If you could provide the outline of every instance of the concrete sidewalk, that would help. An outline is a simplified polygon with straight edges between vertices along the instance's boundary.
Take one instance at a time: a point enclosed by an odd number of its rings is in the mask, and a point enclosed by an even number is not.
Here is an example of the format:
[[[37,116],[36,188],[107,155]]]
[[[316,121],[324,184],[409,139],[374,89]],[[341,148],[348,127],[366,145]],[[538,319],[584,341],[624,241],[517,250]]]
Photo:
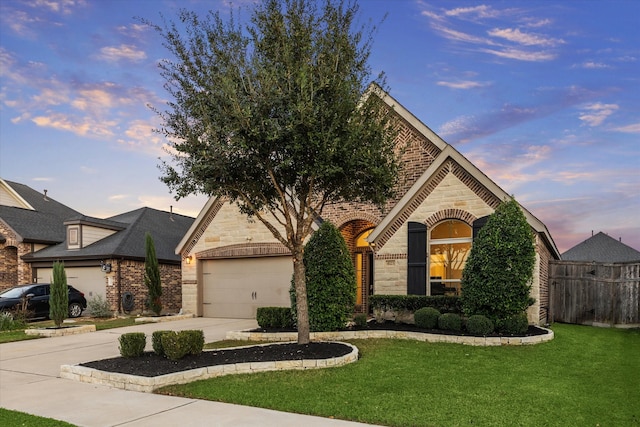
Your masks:
[[[337,427],[364,426],[363,424],[221,403],[113,389],[105,386],[80,383],[59,378],[60,366],[119,356],[118,337],[123,333],[136,331],[145,332],[149,338],[154,330],[171,330],[200,329],[204,331],[206,343],[224,339],[227,331],[257,327],[255,320],[198,318],[170,322],[147,324],[68,336],[47,338],[0,344],[0,407],[65,421],[78,426],[100,427],[105,426],[157,427],[194,426],[259,426],[298,427],[333,426]],[[150,337],[147,341],[150,350]]]

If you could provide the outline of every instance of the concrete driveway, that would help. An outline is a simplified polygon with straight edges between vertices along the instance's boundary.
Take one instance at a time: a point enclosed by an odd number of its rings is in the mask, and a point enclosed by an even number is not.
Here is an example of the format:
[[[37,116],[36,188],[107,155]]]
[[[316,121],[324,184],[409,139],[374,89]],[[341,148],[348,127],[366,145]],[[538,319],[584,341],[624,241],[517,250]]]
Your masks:
[[[194,318],[155,324],[146,324],[76,335],[31,340],[0,344],[0,407],[65,421],[78,426],[100,427],[105,426],[152,426],[156,427],[193,426],[302,426],[308,427],[323,426],[365,426],[362,424],[235,405],[113,389],[105,386],[81,383],[59,378],[60,366],[119,356],[118,338],[122,333],[138,331],[147,333],[147,349],[151,350],[151,333],[156,330],[173,330],[200,329],[204,331],[206,343],[224,339],[227,331],[257,327],[255,320],[230,319]]]

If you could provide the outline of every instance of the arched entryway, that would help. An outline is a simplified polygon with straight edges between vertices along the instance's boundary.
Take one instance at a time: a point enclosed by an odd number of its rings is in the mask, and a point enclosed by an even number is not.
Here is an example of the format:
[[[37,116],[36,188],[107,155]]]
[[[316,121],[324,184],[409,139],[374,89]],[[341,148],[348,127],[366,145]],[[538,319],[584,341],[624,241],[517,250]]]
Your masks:
[[[351,255],[356,274],[357,291],[356,296],[356,312],[364,313],[368,313],[368,298],[373,292],[373,251],[366,239],[373,230],[376,225],[366,220],[353,220],[340,227],[340,231],[344,238]]]

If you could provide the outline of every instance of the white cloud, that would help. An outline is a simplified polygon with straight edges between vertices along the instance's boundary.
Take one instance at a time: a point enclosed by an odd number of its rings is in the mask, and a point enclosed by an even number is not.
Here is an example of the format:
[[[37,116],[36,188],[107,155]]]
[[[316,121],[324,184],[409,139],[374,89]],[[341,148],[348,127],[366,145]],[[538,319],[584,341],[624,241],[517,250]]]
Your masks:
[[[132,45],[127,45],[123,44],[119,46],[108,46],[100,49],[100,54],[96,56],[102,60],[110,62],[117,62],[121,60],[125,60],[134,62],[138,62],[146,59],[146,53]]]
[[[493,18],[499,16],[500,12],[486,5],[480,5],[478,6],[457,8],[445,11],[445,15],[458,17],[463,16],[470,16],[482,18]]]
[[[628,125],[624,126],[615,128],[613,130],[618,132],[640,134],[640,123],[635,123]]]
[[[583,63],[573,65],[572,68],[595,69],[603,69],[612,68],[608,65],[603,63],[588,61]]]
[[[454,89],[470,89],[482,87],[486,86],[488,84],[475,81],[465,80],[460,81],[438,81],[436,85],[447,87]]]
[[[481,49],[481,51],[500,57],[505,58],[518,60],[530,62],[536,62],[549,61],[554,59],[558,56],[554,53],[543,51],[532,52],[519,49],[510,48],[506,48],[502,50],[492,49]]]
[[[556,46],[565,43],[563,39],[558,39],[545,37],[535,34],[521,32],[519,29],[507,28],[501,29],[495,28],[487,32],[490,36],[500,38],[516,43],[527,46]]]
[[[579,115],[579,119],[586,123],[587,125],[592,127],[601,125],[607,117],[614,113],[619,107],[617,104],[610,104],[595,103],[584,106],[584,108],[586,111]]]

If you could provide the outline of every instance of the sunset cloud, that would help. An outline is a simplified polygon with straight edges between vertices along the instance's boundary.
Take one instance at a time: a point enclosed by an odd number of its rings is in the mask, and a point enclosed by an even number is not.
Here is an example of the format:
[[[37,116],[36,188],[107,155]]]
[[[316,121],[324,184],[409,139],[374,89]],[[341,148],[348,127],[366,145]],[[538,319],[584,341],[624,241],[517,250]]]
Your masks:
[[[601,125],[605,120],[617,110],[618,110],[619,106],[615,104],[610,104],[594,103],[586,106],[584,108],[586,111],[580,114],[579,119],[586,123],[589,126],[593,127]]]
[[[107,46],[100,49],[100,53],[96,58],[110,62],[126,61],[139,62],[146,59],[147,55],[144,51],[138,49],[132,45],[123,45],[117,46]]]

